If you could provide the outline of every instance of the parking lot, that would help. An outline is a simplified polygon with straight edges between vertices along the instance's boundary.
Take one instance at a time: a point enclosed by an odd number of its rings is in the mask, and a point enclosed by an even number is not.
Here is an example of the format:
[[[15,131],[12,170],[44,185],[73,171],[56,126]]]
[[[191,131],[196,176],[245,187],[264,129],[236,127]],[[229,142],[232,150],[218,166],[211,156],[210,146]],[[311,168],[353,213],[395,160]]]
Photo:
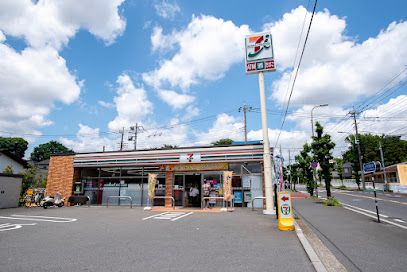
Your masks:
[[[168,212],[145,211],[141,208],[115,207],[66,207],[49,209],[33,208],[24,208],[0,210],[0,259],[1,271],[53,271],[63,269],[67,271],[245,271],[314,271],[294,232],[278,232],[275,217],[263,216],[260,211],[240,210],[224,213],[207,213],[177,210]]]

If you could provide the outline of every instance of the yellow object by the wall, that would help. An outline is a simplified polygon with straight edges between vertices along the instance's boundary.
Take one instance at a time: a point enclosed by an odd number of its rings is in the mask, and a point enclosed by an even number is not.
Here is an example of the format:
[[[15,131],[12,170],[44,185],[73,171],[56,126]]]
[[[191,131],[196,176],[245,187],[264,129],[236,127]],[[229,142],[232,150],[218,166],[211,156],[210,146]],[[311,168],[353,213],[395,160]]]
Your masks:
[[[278,210],[278,229],[282,231],[291,231],[295,230],[294,221],[292,212],[292,208],[291,197],[289,192],[278,192],[277,208]]]

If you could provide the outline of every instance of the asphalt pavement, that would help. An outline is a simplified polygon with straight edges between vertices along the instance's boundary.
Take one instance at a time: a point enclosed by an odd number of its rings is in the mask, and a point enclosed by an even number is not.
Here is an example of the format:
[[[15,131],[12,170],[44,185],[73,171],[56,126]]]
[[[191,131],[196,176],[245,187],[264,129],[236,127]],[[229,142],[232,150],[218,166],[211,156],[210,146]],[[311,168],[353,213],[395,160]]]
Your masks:
[[[379,224],[374,219],[341,207],[327,207],[316,201],[309,199],[293,199],[295,213],[300,216],[300,220],[304,221],[315,233],[345,267],[349,271],[406,271],[407,265],[407,230],[401,228],[390,224],[384,223]]]
[[[249,209],[237,209],[233,212],[219,213],[177,212],[145,212],[141,208],[117,207],[63,207],[44,210],[40,208],[24,208],[0,210],[0,267],[2,272],[41,271],[214,271],[315,271],[294,232],[281,232],[277,230],[277,223],[274,217],[262,215],[260,210],[253,212]]]
[[[389,193],[377,192],[378,209],[381,218],[389,221],[401,226],[403,226],[407,229],[407,195],[395,193]],[[373,216],[376,216],[376,211],[374,197],[374,192],[367,192],[333,189],[332,187],[331,192],[332,196],[336,197],[342,204],[348,205],[353,209],[362,213],[366,213]],[[318,193],[321,198],[326,198],[326,190],[323,188],[319,188]],[[298,190],[306,191],[305,186],[300,186]]]

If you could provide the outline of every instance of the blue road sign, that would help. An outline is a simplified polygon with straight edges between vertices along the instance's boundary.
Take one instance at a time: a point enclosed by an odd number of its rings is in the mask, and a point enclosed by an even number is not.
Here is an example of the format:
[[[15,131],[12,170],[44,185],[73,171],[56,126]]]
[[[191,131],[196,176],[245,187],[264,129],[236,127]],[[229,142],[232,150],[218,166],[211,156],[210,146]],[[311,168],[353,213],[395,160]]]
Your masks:
[[[368,163],[364,163],[363,166],[363,170],[364,174],[373,173],[376,171],[376,163],[374,162],[370,162]]]

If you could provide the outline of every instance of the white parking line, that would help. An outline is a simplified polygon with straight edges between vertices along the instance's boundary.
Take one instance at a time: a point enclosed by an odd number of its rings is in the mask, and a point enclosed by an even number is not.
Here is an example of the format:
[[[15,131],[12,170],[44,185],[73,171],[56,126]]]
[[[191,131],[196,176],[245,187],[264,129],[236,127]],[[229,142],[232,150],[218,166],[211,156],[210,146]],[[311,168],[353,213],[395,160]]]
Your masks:
[[[395,221],[400,223],[404,223],[406,222],[400,219],[392,219]]]
[[[50,217],[46,216],[38,216],[22,215],[18,215],[14,214],[10,216],[0,216],[0,219],[22,220],[31,221],[41,221],[45,222],[64,223],[68,223],[77,221],[77,219],[73,218]]]
[[[8,223],[0,225],[0,232],[3,231],[15,230],[16,229],[22,228],[22,226],[31,225],[36,225],[36,223],[22,224],[15,224]]]
[[[169,212],[164,212],[160,214],[151,215],[153,216],[146,217],[142,219],[143,221],[157,216],[163,215]]]
[[[187,216],[193,214],[193,212],[188,212],[190,213],[185,214],[173,219],[171,219],[171,221],[175,221],[179,219]]]
[[[142,220],[152,219],[161,220],[168,220],[175,221],[182,218],[192,214],[194,213],[192,212],[187,213],[183,212],[163,212],[165,213],[157,214],[147,217],[143,218]]]

